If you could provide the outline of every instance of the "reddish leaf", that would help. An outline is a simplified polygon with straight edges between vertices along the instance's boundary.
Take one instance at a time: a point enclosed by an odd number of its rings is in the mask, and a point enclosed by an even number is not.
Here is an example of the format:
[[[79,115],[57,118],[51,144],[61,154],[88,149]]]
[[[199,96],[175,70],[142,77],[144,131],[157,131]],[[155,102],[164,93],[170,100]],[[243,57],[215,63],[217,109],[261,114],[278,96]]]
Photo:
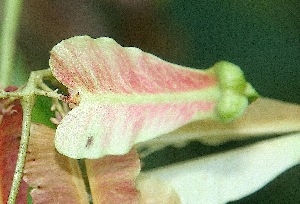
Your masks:
[[[6,203],[9,193],[15,169],[21,133],[22,125],[22,108],[18,100],[11,102],[7,99],[0,99],[0,203]],[[25,182],[22,181],[16,203],[27,203],[27,191],[28,187]],[[15,89],[14,87],[10,87],[5,91],[14,91]]]
[[[34,189],[30,192],[34,203],[89,203],[87,194],[78,164],[76,160],[68,158],[56,152],[53,142],[54,138],[54,130],[43,125],[32,124],[30,140],[24,173],[24,180]],[[101,159],[95,160],[90,160],[86,161],[87,171],[94,203],[138,203],[138,193],[135,187],[135,180],[140,170],[140,162],[136,151],[132,150],[129,154],[121,156],[107,156]]]
[[[92,195],[94,203],[122,203],[131,204],[138,203],[138,192],[135,187],[135,180],[140,171],[140,163],[138,155],[135,149],[132,149],[128,154],[119,156],[112,155],[106,156],[101,159],[93,160],[86,160],[87,175],[88,175]]]
[[[89,203],[88,197],[78,164],[76,160],[68,158],[55,151],[54,144],[54,130],[43,125],[32,124],[31,133],[24,171],[24,180],[34,189],[30,192],[34,203],[59,203],[68,204],[66,203],[75,204],[85,204]]]

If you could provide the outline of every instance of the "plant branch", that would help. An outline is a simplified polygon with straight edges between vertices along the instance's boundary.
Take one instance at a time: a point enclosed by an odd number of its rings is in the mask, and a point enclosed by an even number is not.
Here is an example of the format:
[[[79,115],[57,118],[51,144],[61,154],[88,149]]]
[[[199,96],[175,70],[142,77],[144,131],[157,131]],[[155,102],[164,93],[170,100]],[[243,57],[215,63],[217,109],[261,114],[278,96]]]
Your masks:
[[[34,106],[36,96],[33,94],[28,96],[24,96],[21,101],[23,112],[22,132],[21,137],[19,151],[15,171],[8,200],[7,204],[13,204],[15,203],[23,173],[23,170],[25,162],[30,133],[31,117],[32,110]]]
[[[27,84],[25,87],[13,92],[5,92],[4,90],[0,90],[0,98],[18,98],[20,99],[24,97],[32,94],[45,96],[56,99],[61,99],[62,95],[57,93],[57,92],[49,88],[45,90],[42,90],[37,87],[44,87],[43,84],[44,84],[43,79],[49,79],[54,78],[50,70],[51,69],[43,69],[45,70],[32,71]]]
[[[31,118],[31,114],[35,103],[36,95],[42,95],[54,98],[57,100],[62,98],[62,95],[53,90],[49,88],[45,90],[38,89],[38,87],[43,87],[43,79],[47,78],[54,78],[49,68],[45,70],[42,70],[31,72],[28,82],[25,87],[18,90],[14,92],[10,92],[0,91],[0,98],[9,98],[13,97],[15,99],[21,99],[21,101],[23,112],[22,131],[19,150],[15,171],[7,204],[14,204],[16,200],[23,174],[23,170],[25,162],[30,132]]]
[[[22,0],[7,0],[5,1],[4,10],[4,18],[2,28],[1,44],[0,63],[0,81],[4,87],[8,86],[11,82],[11,77],[13,66],[13,59],[15,47],[16,37],[16,33],[19,21],[19,17],[21,10]]]

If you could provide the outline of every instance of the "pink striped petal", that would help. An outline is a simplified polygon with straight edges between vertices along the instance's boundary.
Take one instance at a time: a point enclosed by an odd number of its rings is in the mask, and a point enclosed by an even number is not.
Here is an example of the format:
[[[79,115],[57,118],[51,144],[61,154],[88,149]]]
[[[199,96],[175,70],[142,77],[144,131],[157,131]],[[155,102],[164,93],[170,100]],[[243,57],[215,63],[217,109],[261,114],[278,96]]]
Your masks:
[[[172,131],[175,127],[179,127],[190,121],[197,119],[196,112],[210,112],[215,103],[209,102],[196,101],[196,102],[173,104],[175,103],[153,104],[135,104],[129,105],[118,104],[114,105],[106,104],[94,104],[82,103],[76,107],[65,117],[57,128],[56,132],[55,145],[58,151],[63,154],[67,151],[69,157],[76,158],[99,158],[108,154],[118,155],[127,153],[131,148],[135,144]]]
[[[166,62],[151,54],[146,53],[137,48],[132,47],[124,48],[118,44],[113,39],[105,38],[93,39],[87,36],[79,36],[63,41],[55,46],[51,52],[50,65],[54,76],[66,86],[71,89],[76,90],[82,90],[93,93],[107,93],[130,94],[136,93],[140,94],[145,93],[157,93],[184,92],[208,87],[216,85],[217,80],[213,73],[206,73],[202,70],[186,69],[184,67]]]
[[[248,97],[252,98],[256,97],[256,91],[245,81],[242,71],[236,66],[228,62],[221,62],[206,71],[197,70],[169,63],[136,48],[123,48],[113,40],[109,38],[92,39],[86,36],[80,36],[63,41],[54,47],[51,53],[50,66],[55,77],[70,89],[71,100],[79,102],[79,106],[73,109],[61,122],[57,129],[55,143],[57,150],[63,154],[73,158],[98,158],[110,154],[126,154],[134,144],[151,139],[174,130],[189,122],[209,117],[229,121],[241,115],[248,104]]]

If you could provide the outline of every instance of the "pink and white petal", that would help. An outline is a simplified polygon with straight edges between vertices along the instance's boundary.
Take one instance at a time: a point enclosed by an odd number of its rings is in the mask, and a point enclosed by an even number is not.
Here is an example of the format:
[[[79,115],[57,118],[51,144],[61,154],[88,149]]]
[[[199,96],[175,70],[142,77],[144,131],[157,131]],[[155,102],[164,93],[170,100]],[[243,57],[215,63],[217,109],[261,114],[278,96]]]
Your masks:
[[[174,130],[191,121],[198,119],[199,112],[203,113],[212,111],[215,104],[214,102],[194,101],[195,102],[183,103],[145,104],[96,104],[82,103],[71,111],[67,115],[58,126],[56,132],[55,145],[58,151],[63,154],[72,158],[99,158],[109,154],[116,155],[125,154],[131,149],[134,144],[151,139]]]
[[[156,93],[183,92],[202,89],[216,85],[217,80],[214,74],[181,66],[167,62],[151,54],[144,52],[138,48],[130,47],[123,47],[110,38],[103,38],[93,39],[88,36],[78,36],[63,41],[56,45],[52,50],[49,64],[55,77],[66,86],[71,89],[78,90],[82,90],[93,93],[116,93],[120,94],[145,93]]]
[[[252,99],[257,97],[257,93],[246,81],[241,70],[234,64],[227,62],[220,62],[214,65],[213,68],[205,71],[188,68],[166,62],[153,55],[144,52],[137,48],[120,46],[113,39],[107,38],[93,39],[87,36],[78,36],[62,41],[51,50],[50,65],[54,76],[71,90],[71,99],[79,103],[79,107],[74,108],[62,121],[56,131],[56,147],[61,153],[74,158],[97,158],[109,154],[125,154],[136,143],[151,139],[174,130],[187,123],[197,119],[212,117],[228,122],[240,116],[248,104],[248,98]]]

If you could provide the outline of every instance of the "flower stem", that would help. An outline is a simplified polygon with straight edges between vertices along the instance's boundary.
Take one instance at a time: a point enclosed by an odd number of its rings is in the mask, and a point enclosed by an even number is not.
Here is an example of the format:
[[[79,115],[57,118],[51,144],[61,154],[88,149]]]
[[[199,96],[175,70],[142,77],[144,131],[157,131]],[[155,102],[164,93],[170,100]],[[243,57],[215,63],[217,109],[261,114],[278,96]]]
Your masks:
[[[41,83],[43,83],[43,79],[51,79],[52,75],[51,71],[48,69],[42,70],[31,72],[27,85],[22,89],[18,90],[14,92],[10,92],[0,91],[0,98],[11,97],[20,98],[22,106],[23,112],[22,132],[21,137],[19,151],[16,166],[9,196],[7,203],[10,204],[15,204],[16,200],[23,174],[23,170],[25,162],[30,133],[31,117],[32,111],[35,103],[36,95],[44,95],[50,97],[59,98],[62,96],[54,91],[50,90],[46,91],[38,89]]]
[[[7,204],[13,204],[15,203],[23,173],[24,164],[25,164],[26,155],[29,139],[31,120],[31,116],[32,110],[34,106],[36,96],[33,93],[32,95],[24,96],[21,100],[23,110],[23,114],[22,131],[19,150],[15,171],[11,188]]]
[[[14,54],[16,38],[16,33],[19,21],[20,11],[21,13],[22,0],[6,0],[4,6],[4,17],[2,27],[1,45],[0,56],[0,82],[3,87],[10,85],[12,77],[11,78],[13,67]]]

